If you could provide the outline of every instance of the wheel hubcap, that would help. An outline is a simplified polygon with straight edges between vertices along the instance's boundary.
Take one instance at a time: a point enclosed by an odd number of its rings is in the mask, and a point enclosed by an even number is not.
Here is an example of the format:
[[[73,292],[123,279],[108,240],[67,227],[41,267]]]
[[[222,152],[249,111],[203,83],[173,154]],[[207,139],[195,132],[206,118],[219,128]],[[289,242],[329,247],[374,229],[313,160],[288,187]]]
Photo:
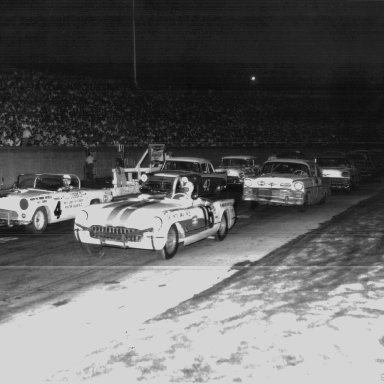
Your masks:
[[[35,227],[39,230],[43,228],[44,222],[44,217],[42,213],[43,212],[37,212],[36,216],[35,214],[35,219],[34,221]]]

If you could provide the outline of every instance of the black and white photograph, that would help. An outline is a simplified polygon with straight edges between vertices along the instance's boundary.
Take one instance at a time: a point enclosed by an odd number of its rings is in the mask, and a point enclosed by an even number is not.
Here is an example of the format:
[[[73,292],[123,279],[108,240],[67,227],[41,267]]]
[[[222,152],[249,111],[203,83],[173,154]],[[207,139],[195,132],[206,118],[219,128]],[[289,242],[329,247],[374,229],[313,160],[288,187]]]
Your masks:
[[[193,383],[226,384],[322,384],[327,383],[384,384],[384,0],[4,0],[0,2],[0,342],[0,383],[180,384]]]

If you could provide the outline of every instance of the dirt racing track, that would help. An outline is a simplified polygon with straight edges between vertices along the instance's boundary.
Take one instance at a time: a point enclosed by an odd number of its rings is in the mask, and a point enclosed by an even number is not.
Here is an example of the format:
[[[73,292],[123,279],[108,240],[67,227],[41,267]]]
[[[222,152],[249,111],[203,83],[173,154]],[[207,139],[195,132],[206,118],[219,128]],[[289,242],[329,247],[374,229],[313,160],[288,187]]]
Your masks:
[[[333,218],[383,190],[384,183],[376,182],[362,185],[359,191],[348,194],[333,194],[325,205],[312,206],[303,214],[292,208],[258,206],[253,210],[248,203],[238,201],[238,221],[223,242],[208,239],[184,248],[171,260],[161,260],[151,251],[108,249],[105,256],[97,259],[85,255],[73,235],[73,221],[51,225],[44,235],[30,235],[20,228],[2,229],[0,233],[0,341],[0,357],[5,364],[0,375],[1,382],[10,382],[9,378],[39,382],[53,377],[60,378],[57,372],[68,370],[82,372],[82,361],[101,349],[107,355],[116,340],[126,340],[149,320],[157,317],[182,303],[186,306],[193,297],[204,297],[204,292],[218,291],[230,283],[237,274],[259,261],[279,266],[278,249],[287,244],[297,247],[296,238],[305,244],[305,234],[321,236],[322,226]],[[320,266],[322,256],[315,261]],[[23,366],[23,371],[17,370],[17,366]]]

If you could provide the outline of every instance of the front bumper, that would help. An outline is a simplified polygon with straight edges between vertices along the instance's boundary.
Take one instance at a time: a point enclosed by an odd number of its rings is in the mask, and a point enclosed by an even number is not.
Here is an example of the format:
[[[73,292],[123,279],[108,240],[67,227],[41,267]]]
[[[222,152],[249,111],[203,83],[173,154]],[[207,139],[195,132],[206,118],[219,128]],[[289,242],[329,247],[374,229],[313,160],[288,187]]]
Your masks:
[[[75,236],[78,241],[84,243],[122,248],[126,249],[130,248],[152,250],[159,250],[163,248],[165,242],[164,238],[154,236],[152,229],[138,230],[120,227],[110,227],[95,225],[90,228],[84,227],[75,222],[74,228]]]
[[[274,189],[252,188],[244,188],[243,196],[243,200],[251,201],[255,201],[261,204],[280,205],[303,205],[305,200],[305,193],[298,191],[294,191],[282,189]]]
[[[8,210],[4,209],[0,209],[0,225],[3,226],[5,225],[10,227],[12,226],[21,224],[20,219],[19,221],[18,213],[15,211]]]
[[[324,178],[328,180],[331,189],[343,190],[347,190],[351,189],[352,185],[352,183],[351,179],[347,178],[338,178],[332,177],[334,178]]]

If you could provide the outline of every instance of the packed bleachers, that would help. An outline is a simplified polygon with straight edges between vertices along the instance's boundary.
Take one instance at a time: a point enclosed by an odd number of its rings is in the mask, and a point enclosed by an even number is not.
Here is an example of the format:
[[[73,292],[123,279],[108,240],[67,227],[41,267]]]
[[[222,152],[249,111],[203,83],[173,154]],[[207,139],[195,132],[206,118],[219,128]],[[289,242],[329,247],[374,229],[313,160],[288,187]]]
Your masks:
[[[134,90],[116,81],[97,81],[72,77],[55,76],[19,69],[0,70],[0,146],[32,145],[37,146],[92,146],[121,144],[142,147],[152,142],[161,142],[170,146],[189,147],[231,146],[235,145],[256,146],[275,144],[298,145],[361,142],[378,142],[384,139],[380,118],[375,117],[375,103],[358,94],[331,96],[327,93],[303,93],[280,92],[189,90]]]

